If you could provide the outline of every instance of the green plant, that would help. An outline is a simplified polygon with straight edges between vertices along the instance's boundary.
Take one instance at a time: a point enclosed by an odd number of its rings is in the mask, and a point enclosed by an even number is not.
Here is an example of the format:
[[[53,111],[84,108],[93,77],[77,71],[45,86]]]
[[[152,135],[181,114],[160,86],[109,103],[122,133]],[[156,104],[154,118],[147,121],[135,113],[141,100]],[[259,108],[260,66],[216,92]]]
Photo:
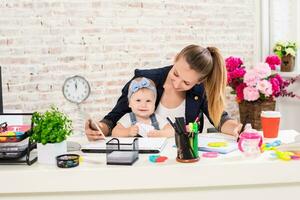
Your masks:
[[[30,140],[35,142],[44,144],[51,143],[59,143],[63,141],[71,134],[72,130],[72,121],[63,113],[59,111],[56,107],[52,106],[51,108],[44,113],[34,112],[32,116],[32,120],[33,126],[32,131],[30,136]]]
[[[297,46],[296,42],[292,42],[288,41],[289,42],[277,42],[275,45],[274,50],[273,48],[274,53],[280,57],[281,58],[283,57],[281,56],[291,55],[295,57],[296,56]]]

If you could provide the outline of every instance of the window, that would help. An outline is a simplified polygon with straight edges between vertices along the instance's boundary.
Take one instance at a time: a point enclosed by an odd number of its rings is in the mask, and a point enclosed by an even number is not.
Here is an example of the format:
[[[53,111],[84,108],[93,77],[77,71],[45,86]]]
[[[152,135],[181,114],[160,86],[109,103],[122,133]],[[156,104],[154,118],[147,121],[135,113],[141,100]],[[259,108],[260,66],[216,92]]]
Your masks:
[[[296,0],[265,0],[260,2],[260,6],[261,10],[260,17],[261,27],[260,25],[261,33],[261,55],[262,59],[273,52],[273,48],[275,43],[279,41],[296,41],[298,45],[298,49],[295,70],[299,72],[300,70],[300,64],[299,60],[300,54],[299,48],[300,42],[300,1]]]

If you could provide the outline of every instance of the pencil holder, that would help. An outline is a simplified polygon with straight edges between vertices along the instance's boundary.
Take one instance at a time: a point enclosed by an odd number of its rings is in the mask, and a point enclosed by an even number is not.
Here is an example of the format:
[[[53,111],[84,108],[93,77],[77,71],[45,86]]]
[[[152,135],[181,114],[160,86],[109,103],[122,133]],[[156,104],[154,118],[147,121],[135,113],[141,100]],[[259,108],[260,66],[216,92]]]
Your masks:
[[[176,131],[175,136],[175,140],[177,148],[177,156],[176,160],[179,162],[186,163],[190,163],[199,161],[198,144],[198,133],[177,133]]]

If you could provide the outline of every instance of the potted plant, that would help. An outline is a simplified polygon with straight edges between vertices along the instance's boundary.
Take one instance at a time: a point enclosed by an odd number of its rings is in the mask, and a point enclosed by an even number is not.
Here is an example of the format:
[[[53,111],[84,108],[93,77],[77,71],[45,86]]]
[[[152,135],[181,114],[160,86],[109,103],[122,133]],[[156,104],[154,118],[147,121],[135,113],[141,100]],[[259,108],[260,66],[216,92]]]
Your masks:
[[[251,123],[253,128],[260,130],[261,128],[261,122],[260,117],[261,111],[270,110],[275,110],[276,97],[282,96],[297,97],[297,95],[292,92],[288,92],[287,87],[294,81],[287,81],[283,80],[279,74],[275,72],[276,65],[280,64],[280,60],[276,55],[272,55],[267,57],[265,63],[260,63],[252,68],[245,69],[247,68],[243,65],[243,61],[239,57],[235,57],[231,56],[225,60],[227,72],[227,83],[232,89],[231,93],[236,95],[236,99],[238,103],[239,107],[240,117],[240,121],[243,123],[247,122]]]
[[[56,156],[67,152],[66,138],[72,133],[72,122],[63,112],[59,111],[56,107],[52,106],[51,108],[44,113],[34,112],[32,116],[32,125],[33,123],[32,131],[30,135],[30,140],[37,143],[38,159],[38,163],[49,164],[56,164]]]
[[[297,50],[297,46],[295,42],[291,42],[290,41],[286,42],[277,42],[273,50],[275,54],[279,56],[281,60],[281,71],[286,72],[288,72],[293,71],[295,64],[295,59]]]

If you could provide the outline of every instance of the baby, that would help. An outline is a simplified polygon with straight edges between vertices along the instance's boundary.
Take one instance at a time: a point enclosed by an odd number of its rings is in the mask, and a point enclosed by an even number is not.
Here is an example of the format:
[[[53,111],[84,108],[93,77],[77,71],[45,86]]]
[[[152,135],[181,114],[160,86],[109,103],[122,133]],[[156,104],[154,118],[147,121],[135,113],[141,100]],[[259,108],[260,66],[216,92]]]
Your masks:
[[[112,131],[112,136],[117,137],[136,137],[140,136],[145,137],[170,137],[174,136],[174,129],[168,123],[166,119],[162,119],[161,117],[154,113],[155,109],[155,104],[157,93],[155,85],[153,81],[144,77],[140,77],[132,80],[129,86],[128,93],[128,98],[129,106],[133,112],[126,114],[120,119],[115,127]]]

